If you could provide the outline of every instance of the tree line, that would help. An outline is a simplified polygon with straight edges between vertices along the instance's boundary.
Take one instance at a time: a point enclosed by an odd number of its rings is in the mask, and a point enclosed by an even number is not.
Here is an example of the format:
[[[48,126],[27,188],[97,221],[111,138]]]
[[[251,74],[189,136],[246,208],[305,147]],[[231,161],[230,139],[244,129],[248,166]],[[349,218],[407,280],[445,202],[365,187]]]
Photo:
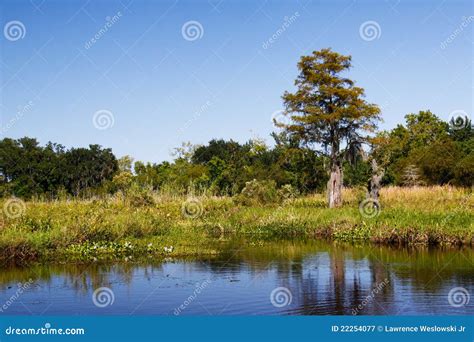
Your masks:
[[[272,133],[273,146],[269,147],[263,141],[255,139],[242,144],[232,140],[212,140],[205,145],[197,146],[186,144],[176,150],[176,159],[172,162],[152,163],[136,162],[130,157],[116,158],[110,149],[105,149],[97,145],[91,145],[87,148],[74,148],[67,150],[62,145],[51,143],[41,146],[36,139],[26,137],[15,140],[7,138],[0,141],[0,191],[3,196],[13,195],[27,198],[40,195],[55,197],[62,192],[74,195],[113,193],[121,188],[121,179],[126,178],[126,182],[135,182],[141,186],[157,190],[168,188],[181,193],[187,192],[190,186],[217,195],[234,195],[241,192],[246,183],[254,179],[274,182],[277,188],[289,184],[301,194],[324,191],[329,179],[328,169],[331,159],[307,147],[302,147],[299,141],[285,132]],[[378,133],[372,142],[373,153],[386,170],[382,180],[382,185],[399,185],[404,186],[449,184],[468,187],[473,186],[474,164],[474,134],[470,129],[455,130],[429,111],[422,111],[416,114],[407,114],[405,124],[401,124],[392,130]],[[345,187],[365,186],[372,175],[369,153],[358,153],[352,159],[348,157],[342,161],[343,181]]]
[[[258,138],[242,143],[231,140],[216,139],[198,147],[187,143],[175,150],[175,158],[172,162],[150,163],[135,161],[129,155],[118,159],[110,149],[95,145],[84,148],[68,148],[51,142],[42,147],[35,138],[5,139],[0,141],[0,192],[3,197],[12,195],[27,198],[38,196],[58,197],[63,194],[78,196],[115,193],[134,186],[143,189],[167,191],[184,194],[190,191],[199,191],[217,195],[235,195],[241,193],[247,184],[254,180],[264,182],[277,188],[288,187],[301,194],[327,190],[329,207],[338,207],[342,202],[342,186],[369,186],[369,191],[383,185],[437,185],[450,184],[472,188],[474,169],[474,138],[471,122],[463,117],[460,125],[457,121],[445,122],[428,110],[407,114],[404,123],[389,131],[376,131],[381,109],[364,100],[364,90],[344,76],[351,67],[351,57],[341,55],[329,49],[324,49],[302,57],[298,64],[299,74],[295,82],[295,92],[282,95],[286,117],[285,123],[274,121],[278,131],[273,133],[271,147]]]

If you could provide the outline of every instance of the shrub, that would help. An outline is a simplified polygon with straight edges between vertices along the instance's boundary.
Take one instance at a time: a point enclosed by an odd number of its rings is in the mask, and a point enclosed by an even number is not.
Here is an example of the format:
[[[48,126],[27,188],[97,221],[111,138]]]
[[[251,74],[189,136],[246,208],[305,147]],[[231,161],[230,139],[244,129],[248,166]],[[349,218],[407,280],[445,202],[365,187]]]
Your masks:
[[[243,205],[248,205],[248,206],[261,204],[262,205],[276,203],[280,202],[280,198],[276,187],[276,183],[273,181],[258,181],[254,179],[254,180],[247,182],[245,186],[241,192],[236,198],[237,202]]]
[[[126,193],[126,201],[130,206],[135,207],[154,205],[155,201],[151,190],[145,187],[140,186],[135,183],[134,182]]]
[[[285,184],[287,185],[283,185],[278,191],[278,196],[283,200],[290,200],[294,199],[299,196],[299,192],[297,188],[294,187],[290,184]]]

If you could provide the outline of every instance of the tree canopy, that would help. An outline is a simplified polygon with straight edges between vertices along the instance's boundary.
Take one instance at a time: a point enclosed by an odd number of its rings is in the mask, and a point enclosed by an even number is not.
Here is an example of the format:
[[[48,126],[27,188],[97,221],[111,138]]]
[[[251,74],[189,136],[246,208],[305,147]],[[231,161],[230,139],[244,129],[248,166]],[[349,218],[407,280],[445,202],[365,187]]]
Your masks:
[[[338,206],[342,204],[341,190],[343,179],[342,165],[344,157],[354,153],[362,143],[367,142],[367,133],[375,131],[380,112],[379,107],[364,100],[364,89],[355,85],[354,81],[344,76],[351,67],[351,56],[345,56],[328,49],[313,52],[311,56],[303,56],[298,64],[299,74],[295,82],[296,93],[285,92],[283,98],[286,109],[285,113],[292,121],[287,124],[276,122],[278,126],[283,128],[292,135],[297,137],[305,144],[317,148],[321,146],[320,152],[328,156],[330,161],[330,180],[328,184],[328,198],[330,207]]]

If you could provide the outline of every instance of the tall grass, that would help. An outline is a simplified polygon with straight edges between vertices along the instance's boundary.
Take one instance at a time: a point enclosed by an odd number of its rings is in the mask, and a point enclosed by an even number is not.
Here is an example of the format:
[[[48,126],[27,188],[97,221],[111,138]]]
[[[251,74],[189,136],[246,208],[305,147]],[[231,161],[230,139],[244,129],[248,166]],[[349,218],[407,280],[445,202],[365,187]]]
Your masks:
[[[26,203],[26,210],[18,217],[13,218],[3,214],[3,226],[0,232],[0,257],[5,260],[26,260],[46,257],[59,259],[108,257],[115,258],[138,256],[167,256],[170,252],[164,252],[164,247],[173,247],[172,255],[186,255],[218,253],[220,242],[225,241],[236,235],[245,237],[249,242],[298,237],[308,238],[326,238],[348,241],[371,241],[376,243],[434,245],[474,245],[474,201],[471,189],[463,189],[445,186],[409,188],[391,187],[382,189],[380,197],[381,213],[373,218],[364,217],[359,211],[359,202],[365,198],[365,192],[361,189],[344,189],[344,206],[337,209],[327,209],[325,194],[317,194],[286,200],[276,204],[245,206],[229,197],[164,193],[152,193],[153,203],[131,201],[125,196],[116,196],[84,200],[75,199],[48,201],[35,200]],[[3,199],[0,204],[3,208],[8,205],[7,199]],[[187,204],[195,206],[187,208]]]

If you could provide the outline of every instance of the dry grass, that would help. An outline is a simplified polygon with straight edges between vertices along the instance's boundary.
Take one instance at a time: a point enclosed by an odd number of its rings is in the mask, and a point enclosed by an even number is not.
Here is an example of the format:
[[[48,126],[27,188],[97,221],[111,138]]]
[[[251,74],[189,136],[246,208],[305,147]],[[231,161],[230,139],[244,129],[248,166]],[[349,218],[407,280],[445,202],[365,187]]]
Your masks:
[[[347,241],[371,241],[380,243],[438,245],[472,245],[474,241],[474,202],[471,189],[464,189],[449,187],[427,187],[409,188],[389,187],[382,189],[380,196],[382,211],[378,216],[371,218],[364,217],[359,211],[359,202],[366,197],[364,189],[344,189],[344,206],[337,209],[327,209],[325,194],[305,196],[279,204],[264,206],[241,206],[230,197],[198,197],[200,211],[196,217],[183,216],[183,205],[187,199],[183,196],[155,195],[155,205],[134,206],[125,198],[119,196],[103,199],[58,201],[48,202],[33,201],[26,203],[26,210],[21,216],[13,218],[3,215],[3,227],[0,232],[0,258],[16,258],[35,259],[45,256],[55,257],[77,253],[89,256],[97,247],[111,255],[127,253],[126,243],[132,241],[138,254],[149,253],[163,254],[163,246],[175,246],[175,254],[185,255],[216,252],[216,241],[239,235],[253,241],[295,237],[312,238],[322,237]],[[0,205],[4,206],[7,201],[3,200]]]

